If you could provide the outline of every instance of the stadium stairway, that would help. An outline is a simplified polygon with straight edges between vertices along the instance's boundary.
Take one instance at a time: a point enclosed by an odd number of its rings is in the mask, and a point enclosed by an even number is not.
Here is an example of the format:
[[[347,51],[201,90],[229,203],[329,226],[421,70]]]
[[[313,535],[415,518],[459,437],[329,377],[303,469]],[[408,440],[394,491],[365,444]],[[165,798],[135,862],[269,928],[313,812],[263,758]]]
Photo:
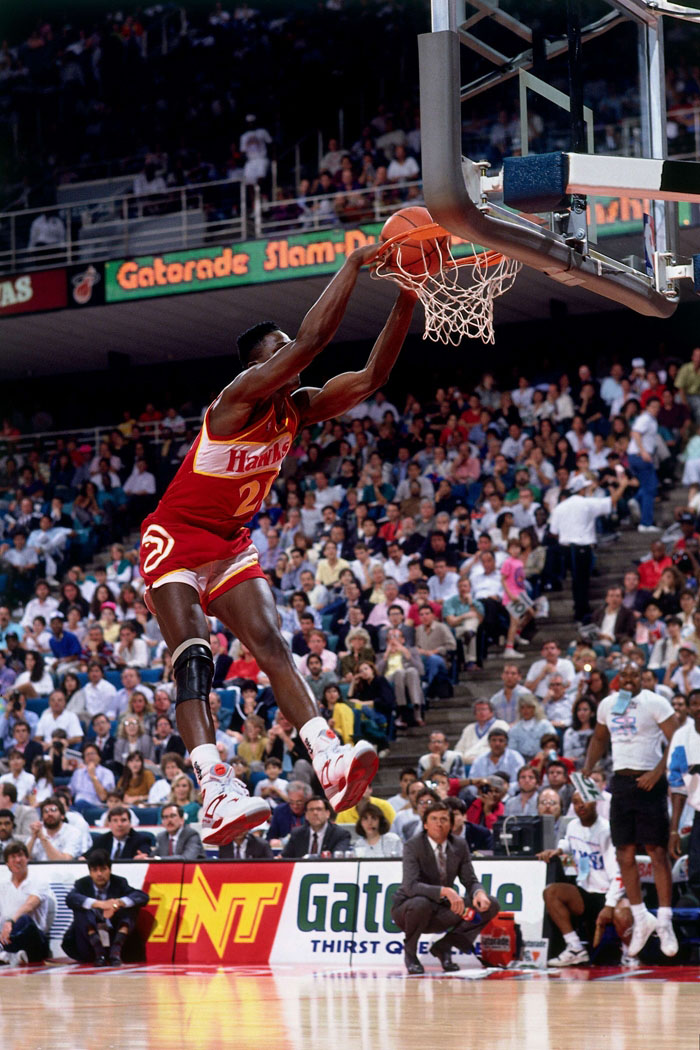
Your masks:
[[[398,790],[399,771],[405,766],[416,767],[420,756],[428,751],[429,732],[439,729],[445,732],[450,747],[456,743],[465,725],[473,721],[472,706],[475,698],[491,696],[502,687],[501,674],[504,661],[498,648],[491,646],[484,670],[476,673],[462,673],[450,699],[431,701],[424,727],[404,731],[391,745],[390,754],[381,760],[379,770],[374,782],[377,796],[388,798]],[[639,533],[634,526],[626,525],[613,541],[599,545],[590,590],[591,604],[594,609],[602,602],[610,585],[621,583],[625,571],[647,555],[652,541],[663,536],[663,531],[658,533]],[[519,664],[524,682],[530,667],[540,656],[541,644],[554,638],[564,652],[576,636],[570,580],[568,576],[562,590],[547,593],[551,610],[548,619],[536,620],[536,631]],[[675,508],[687,504],[687,488],[678,484],[666,492],[663,500],[656,503],[656,522],[664,531],[673,523]]]

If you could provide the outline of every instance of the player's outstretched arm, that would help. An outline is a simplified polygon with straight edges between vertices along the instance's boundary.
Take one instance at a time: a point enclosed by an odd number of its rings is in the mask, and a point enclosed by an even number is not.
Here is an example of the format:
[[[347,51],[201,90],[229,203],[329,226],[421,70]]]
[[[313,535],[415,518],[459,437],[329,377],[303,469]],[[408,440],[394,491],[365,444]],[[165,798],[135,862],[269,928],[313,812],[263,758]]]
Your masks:
[[[301,425],[307,425],[340,416],[365,399],[386,383],[406,336],[411,320],[416,301],[415,294],[402,288],[387,321],[376,341],[364,369],[360,371],[343,373],[330,380],[321,388],[303,388],[293,395],[295,404],[301,413]]]
[[[387,248],[380,243],[365,246],[354,250],[304,318],[295,339],[283,346],[266,361],[253,365],[240,374],[226,390],[222,398],[222,407],[226,408],[228,402],[237,407],[243,404],[251,405],[270,397],[291,382],[305,369],[333,338],[343,317],[361,268],[371,263]]]

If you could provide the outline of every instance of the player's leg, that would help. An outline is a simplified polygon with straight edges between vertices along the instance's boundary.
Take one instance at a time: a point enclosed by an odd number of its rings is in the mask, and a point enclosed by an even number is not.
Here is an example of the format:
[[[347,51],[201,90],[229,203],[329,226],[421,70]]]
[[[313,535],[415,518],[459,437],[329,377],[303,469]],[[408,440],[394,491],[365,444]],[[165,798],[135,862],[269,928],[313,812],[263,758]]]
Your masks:
[[[252,578],[242,582],[213,600],[209,607],[210,611],[226,624],[253,654],[258,664],[267,676],[281,711],[298,730],[312,758],[314,769],[330,802],[336,810],[348,809],[357,804],[376,773],[378,762],[376,753],[368,741],[360,741],[354,747],[342,745],[321,716],[313,695],[296,668],[291,652],[280,632],[278,614],[269,585],[262,578]]]
[[[663,953],[669,957],[676,955],[679,949],[679,945],[672,926],[672,874],[666,845],[657,845],[645,844],[645,849],[652,862],[653,875],[658,897],[657,920],[658,924],[657,931]]]
[[[213,675],[213,663],[209,639],[209,626],[200,604],[197,589],[185,583],[173,582],[151,589],[150,596],[165,641],[172,654],[176,686],[176,717],[178,729],[192,758],[193,766],[202,790],[203,803],[202,838],[207,845],[224,845],[236,835],[269,819],[269,804],[261,798],[250,798],[244,785],[234,777],[232,768],[222,762],[215,745],[215,733],[208,701]]]
[[[585,907],[583,897],[576,886],[566,883],[553,883],[545,888],[543,896],[547,913],[564,937],[566,948],[557,956],[549,960],[550,965],[560,967],[575,965],[589,962],[589,956],[582,944],[572,922],[572,916],[579,918],[583,915]]]

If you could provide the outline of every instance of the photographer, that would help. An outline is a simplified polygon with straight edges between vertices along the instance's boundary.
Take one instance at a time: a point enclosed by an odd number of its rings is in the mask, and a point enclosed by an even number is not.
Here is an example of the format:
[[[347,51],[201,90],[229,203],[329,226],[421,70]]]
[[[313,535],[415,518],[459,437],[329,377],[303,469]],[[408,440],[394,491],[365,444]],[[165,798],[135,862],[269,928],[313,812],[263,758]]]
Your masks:
[[[485,826],[491,832],[497,820],[504,816],[505,810],[503,800],[507,794],[509,785],[505,777],[493,775],[486,778],[479,786],[479,794],[471,803],[467,809],[466,818],[469,823]]]
[[[9,750],[13,745],[13,735],[14,725],[18,722],[25,722],[29,724],[32,736],[36,735],[39,718],[35,713],[26,711],[26,697],[19,691],[12,690],[8,697],[4,714],[0,719],[0,740],[4,751]]]

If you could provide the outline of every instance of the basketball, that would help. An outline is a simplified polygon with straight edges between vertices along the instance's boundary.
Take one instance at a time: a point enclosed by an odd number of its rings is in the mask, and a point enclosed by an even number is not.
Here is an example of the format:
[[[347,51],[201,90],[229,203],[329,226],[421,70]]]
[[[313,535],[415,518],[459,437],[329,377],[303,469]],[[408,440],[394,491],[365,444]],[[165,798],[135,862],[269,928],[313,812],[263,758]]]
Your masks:
[[[414,276],[418,276],[436,273],[440,267],[441,253],[438,240],[432,237],[425,240],[417,240],[408,239],[396,245],[386,262],[387,268],[397,270],[401,269]],[[385,241],[419,227],[429,224],[434,221],[427,208],[419,205],[400,209],[385,222],[380,235],[380,240]]]

